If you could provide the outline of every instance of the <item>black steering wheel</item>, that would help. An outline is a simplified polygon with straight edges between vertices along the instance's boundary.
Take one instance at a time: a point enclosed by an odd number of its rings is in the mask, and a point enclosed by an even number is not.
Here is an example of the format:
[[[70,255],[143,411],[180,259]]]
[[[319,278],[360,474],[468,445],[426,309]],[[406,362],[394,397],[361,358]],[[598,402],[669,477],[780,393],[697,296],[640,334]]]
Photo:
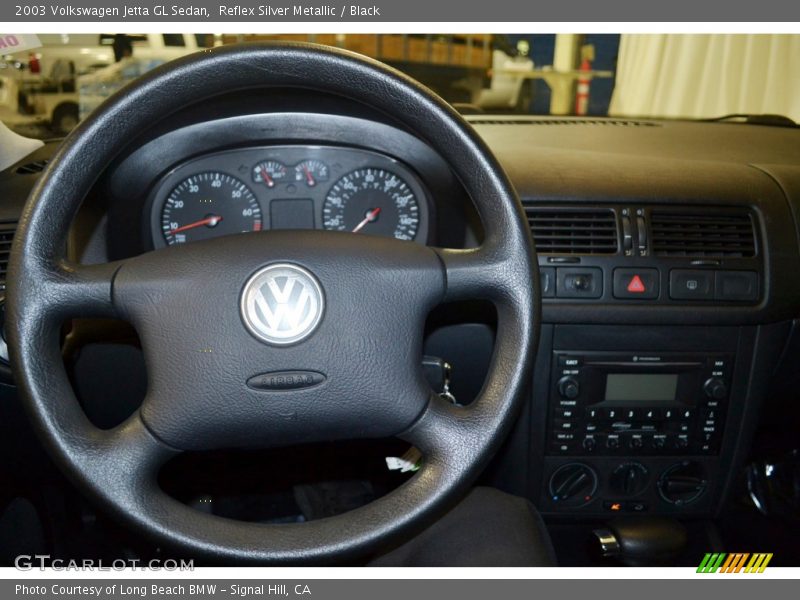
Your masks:
[[[325,563],[357,559],[431,522],[468,488],[508,432],[528,380],[537,338],[539,305],[535,254],[521,205],[507,176],[472,128],[438,97],[398,71],[352,53],[304,44],[256,44],[213,49],[169,63],[134,82],[101,106],[65,140],[30,196],[17,230],[10,261],[8,299],[9,348],[17,380],[36,429],[60,468],[89,496],[144,533],[212,560]],[[95,265],[76,264],[65,257],[66,239],[74,216],[99,174],[146,127],[191,104],[244,88],[303,88],[350,98],[385,113],[425,141],[447,161],[475,203],[486,230],[482,246],[471,250],[435,249],[393,239],[328,232],[266,232],[226,237],[153,251],[124,261]],[[293,525],[252,524],[199,513],[167,495],[156,483],[160,465],[182,451],[237,447],[264,447],[329,440],[398,436],[423,452],[423,468],[393,492],[365,506],[339,516]],[[65,320],[80,317],[116,317],[132,323],[140,337],[148,371],[148,391],[139,410],[121,425],[108,431],[94,427],[81,410],[68,381],[60,352],[60,329]],[[497,307],[497,335],[489,375],[478,398],[464,409],[437,398],[425,382],[420,365],[425,317],[436,304],[463,299],[486,299]]]

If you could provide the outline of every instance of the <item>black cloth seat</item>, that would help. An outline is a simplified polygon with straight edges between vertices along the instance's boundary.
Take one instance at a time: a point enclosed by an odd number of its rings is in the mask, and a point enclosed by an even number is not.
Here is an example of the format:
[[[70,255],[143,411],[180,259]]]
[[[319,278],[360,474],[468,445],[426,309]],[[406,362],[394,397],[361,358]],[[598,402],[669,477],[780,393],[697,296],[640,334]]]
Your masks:
[[[477,487],[440,519],[412,539],[387,553],[372,560],[368,566],[387,567],[534,567],[556,566],[556,558],[551,540],[539,513],[528,500],[486,487]]]

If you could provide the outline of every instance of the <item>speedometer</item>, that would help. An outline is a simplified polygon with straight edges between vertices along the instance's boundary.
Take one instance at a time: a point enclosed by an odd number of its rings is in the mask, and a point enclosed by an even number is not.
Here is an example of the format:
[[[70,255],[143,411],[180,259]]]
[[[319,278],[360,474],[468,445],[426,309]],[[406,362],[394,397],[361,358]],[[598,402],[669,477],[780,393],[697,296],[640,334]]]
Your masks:
[[[163,206],[161,214],[161,229],[167,243],[171,245],[196,241],[228,234],[262,230],[262,218],[261,209],[252,191],[240,180],[229,175],[217,172],[203,172],[188,177],[176,185],[169,194]]]
[[[322,211],[324,229],[393,237],[403,240],[414,240],[417,236],[420,220],[420,207],[414,192],[400,176],[388,170],[377,168],[363,168],[348,173],[336,182],[326,196]]]

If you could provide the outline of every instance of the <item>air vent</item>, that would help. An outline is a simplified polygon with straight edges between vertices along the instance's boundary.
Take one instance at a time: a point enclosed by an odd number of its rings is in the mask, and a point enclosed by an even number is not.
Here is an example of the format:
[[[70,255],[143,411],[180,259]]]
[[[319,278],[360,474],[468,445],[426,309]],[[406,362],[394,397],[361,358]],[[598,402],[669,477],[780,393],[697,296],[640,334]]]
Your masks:
[[[657,256],[735,257],[755,257],[755,241],[753,223],[750,215],[745,213],[734,214],[690,213],[655,211],[651,215],[652,241],[653,253]]]
[[[583,255],[606,254],[617,254],[619,247],[616,215],[612,209],[581,209],[545,208],[528,204],[525,208],[527,217],[536,246],[537,252],[544,254],[574,254]]]
[[[562,125],[581,125],[604,126],[629,127],[660,127],[661,125],[653,122],[629,120],[609,119],[507,119],[485,118],[475,118],[468,121],[474,125],[535,125],[539,126]]]
[[[21,166],[16,169],[16,173],[25,175],[38,173],[43,171],[46,166],[48,162],[47,160],[40,160],[38,161],[31,162]]]
[[[6,279],[6,275],[8,266],[9,256],[14,235],[16,228],[16,223],[0,223],[0,283],[4,286]]]

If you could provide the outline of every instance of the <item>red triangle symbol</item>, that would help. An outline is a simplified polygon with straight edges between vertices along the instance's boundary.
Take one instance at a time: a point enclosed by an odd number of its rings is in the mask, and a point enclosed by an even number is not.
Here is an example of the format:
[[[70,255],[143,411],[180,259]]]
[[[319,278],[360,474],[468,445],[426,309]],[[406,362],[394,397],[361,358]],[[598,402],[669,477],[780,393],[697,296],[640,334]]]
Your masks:
[[[627,287],[627,291],[631,293],[642,293],[646,291],[643,283],[639,275],[634,275],[630,281]]]

